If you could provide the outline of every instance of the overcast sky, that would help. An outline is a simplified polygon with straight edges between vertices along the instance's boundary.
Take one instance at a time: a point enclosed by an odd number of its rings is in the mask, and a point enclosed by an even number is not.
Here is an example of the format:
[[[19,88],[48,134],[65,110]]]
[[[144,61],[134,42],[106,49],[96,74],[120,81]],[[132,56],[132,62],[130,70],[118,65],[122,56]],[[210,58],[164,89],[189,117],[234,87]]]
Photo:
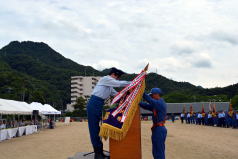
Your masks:
[[[227,86],[238,82],[238,0],[0,0],[0,47],[3,47],[13,40],[24,41],[28,40],[47,43],[54,49],[66,57],[71,59],[80,64],[92,66],[99,70],[114,66],[118,67],[130,73],[134,72],[138,73],[149,61],[151,72],[156,72],[171,79],[179,81],[187,81],[193,84],[205,87]]]

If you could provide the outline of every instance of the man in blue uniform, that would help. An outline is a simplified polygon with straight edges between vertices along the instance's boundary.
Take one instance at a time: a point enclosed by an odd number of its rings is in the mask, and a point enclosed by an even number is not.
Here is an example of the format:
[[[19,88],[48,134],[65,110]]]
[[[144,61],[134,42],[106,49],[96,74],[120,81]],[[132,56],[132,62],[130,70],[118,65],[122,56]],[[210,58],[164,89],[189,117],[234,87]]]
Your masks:
[[[184,118],[185,114],[182,112],[180,116],[181,120],[182,125],[184,122]]]
[[[187,124],[190,124],[190,120],[191,116],[189,111],[187,114]]]
[[[160,88],[153,88],[150,93],[149,95],[144,93],[143,97],[146,102],[141,102],[140,105],[143,108],[149,110],[153,112],[153,127],[151,128],[152,130],[152,142],[153,148],[152,146],[153,155],[154,159],[165,159],[165,142],[167,134],[167,130],[164,125],[167,111],[167,107],[165,102],[163,98],[161,98],[162,92]]]
[[[237,109],[234,113],[234,119],[233,124],[233,128],[238,128],[238,111]]]
[[[101,119],[104,102],[107,99],[111,96],[115,96],[118,92],[112,87],[124,87],[131,83],[127,81],[120,81],[118,80],[121,75],[125,73],[124,72],[118,69],[114,68],[112,68],[109,74],[109,75],[102,77],[97,84],[94,89],[92,93],[92,95],[87,105],[88,124],[90,135],[91,142],[93,146],[95,154],[95,159],[106,159],[110,157],[104,155],[103,150],[103,144],[100,137],[99,136],[100,128],[99,123]]]

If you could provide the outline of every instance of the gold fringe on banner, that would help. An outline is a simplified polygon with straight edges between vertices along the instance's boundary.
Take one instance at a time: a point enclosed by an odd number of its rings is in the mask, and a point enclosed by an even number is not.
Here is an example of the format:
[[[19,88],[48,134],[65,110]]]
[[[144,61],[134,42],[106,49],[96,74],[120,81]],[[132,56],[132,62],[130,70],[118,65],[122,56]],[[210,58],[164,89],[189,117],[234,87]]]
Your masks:
[[[138,93],[135,98],[131,104],[131,106],[128,112],[128,114],[125,120],[121,129],[115,127],[105,123],[104,122],[101,126],[99,135],[105,139],[105,141],[108,137],[118,141],[122,140],[126,135],[131,125],[132,121],[134,118],[135,112],[136,114],[137,109],[139,109],[139,102],[141,101],[145,88],[145,78],[142,82],[141,88],[140,89]]]

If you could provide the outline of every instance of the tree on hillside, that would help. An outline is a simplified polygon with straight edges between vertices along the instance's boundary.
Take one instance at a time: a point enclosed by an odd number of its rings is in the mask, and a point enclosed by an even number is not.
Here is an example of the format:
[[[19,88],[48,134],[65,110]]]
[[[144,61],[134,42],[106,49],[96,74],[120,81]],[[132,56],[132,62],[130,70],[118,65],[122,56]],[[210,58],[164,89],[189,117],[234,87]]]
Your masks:
[[[46,103],[44,96],[44,92],[37,90],[39,91],[34,91],[31,96],[32,96],[32,99],[30,100],[44,104]]]
[[[236,95],[232,98],[231,102],[234,108],[238,109],[238,95]]]
[[[76,103],[73,105],[75,109],[75,112],[78,112],[74,115],[78,116],[83,117],[87,116],[86,115],[86,102],[87,100],[86,99],[82,97],[78,97],[76,100]]]
[[[181,103],[186,102],[190,102],[192,101],[190,97],[191,96],[189,96],[185,94],[176,92],[177,93],[171,93],[164,96],[162,97],[164,98],[166,102],[173,103],[177,103],[175,102]]]

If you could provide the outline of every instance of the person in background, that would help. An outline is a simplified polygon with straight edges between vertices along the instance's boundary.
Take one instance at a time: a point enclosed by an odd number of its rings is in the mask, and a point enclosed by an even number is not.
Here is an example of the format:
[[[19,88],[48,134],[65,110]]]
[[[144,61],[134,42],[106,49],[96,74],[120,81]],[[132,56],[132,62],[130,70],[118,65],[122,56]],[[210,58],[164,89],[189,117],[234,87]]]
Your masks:
[[[201,119],[201,124],[204,125],[205,125],[205,121],[206,113],[204,112],[200,114],[202,115]]]
[[[190,113],[190,118],[191,124],[195,124],[195,113],[193,112]]]
[[[222,117],[221,122],[222,126],[221,124],[222,127],[226,127],[226,120],[225,119],[226,115],[224,111],[222,111]]]
[[[199,111],[197,115],[198,125],[201,125],[202,119],[202,115]]]
[[[235,128],[238,128],[238,110],[236,110],[235,117]]]
[[[153,125],[151,129],[152,131],[152,150],[154,159],[165,159],[165,142],[167,134],[167,130],[165,127],[165,120],[167,112],[167,106],[163,98],[161,98],[162,92],[160,88],[152,88],[150,93],[149,95],[144,93],[143,95],[143,99],[147,102],[141,102],[139,105],[143,108],[145,109],[153,112],[153,117],[152,115],[153,121]]]
[[[14,120],[13,122],[13,126],[15,129],[18,125],[17,124],[17,120]]]
[[[226,128],[229,128],[231,124],[229,123],[231,123],[230,120],[229,114],[226,110],[224,113],[225,113],[225,117],[224,122]]]
[[[218,118],[217,127],[221,127],[221,121],[222,115],[220,110],[218,113]]]
[[[216,116],[218,116],[217,112],[214,112],[213,110],[212,114],[212,118],[213,126],[217,126],[218,124],[218,117]]]
[[[187,116],[187,124],[190,124],[190,113],[188,111]]]
[[[180,116],[181,121],[182,125],[184,122],[184,118],[185,114],[182,112]]]
[[[224,116],[222,111],[219,111],[218,116],[218,122],[217,126],[219,127],[223,127],[223,126],[224,120],[223,122]]]
[[[18,127],[22,126],[23,124],[22,120],[20,119],[18,122]]]
[[[195,112],[194,115],[195,124],[198,125],[198,119],[197,116],[198,118],[198,113]]]
[[[108,75],[101,78],[96,85],[88,102],[87,106],[88,126],[90,135],[91,143],[92,143],[95,155],[95,159],[100,159],[109,158],[109,156],[106,156],[103,152],[103,144],[100,137],[99,136],[100,129],[99,124],[101,119],[103,106],[104,105],[104,101],[117,94],[117,91],[113,88],[116,87],[124,87],[130,84],[132,82],[126,81],[121,81],[117,80],[119,79],[121,75],[125,74],[124,72],[116,68],[112,68],[109,74]]]
[[[0,120],[0,130],[3,129],[5,129],[5,127],[2,120]]]
[[[8,128],[7,127],[6,120],[3,120],[1,128],[4,129]]]
[[[235,125],[234,120],[235,122],[236,111],[234,109],[233,114],[231,120],[231,128],[234,128],[235,127],[234,123]]]
[[[54,129],[54,123],[53,119],[49,119],[49,127],[50,129]]]
[[[204,116],[205,120],[205,125],[208,126],[208,116],[209,112],[207,113],[205,113],[205,118]]]
[[[210,110],[207,117],[208,119],[208,126],[212,126],[213,125],[212,122],[212,114]]]
[[[186,124],[188,124],[188,120],[187,115],[189,113],[185,113],[185,118],[184,116]]]
[[[175,121],[175,116],[172,112],[171,117],[171,119],[174,124]]]
[[[231,110],[227,112],[227,125],[228,129],[229,127],[233,127],[233,120],[234,114],[235,114],[233,110]]]

